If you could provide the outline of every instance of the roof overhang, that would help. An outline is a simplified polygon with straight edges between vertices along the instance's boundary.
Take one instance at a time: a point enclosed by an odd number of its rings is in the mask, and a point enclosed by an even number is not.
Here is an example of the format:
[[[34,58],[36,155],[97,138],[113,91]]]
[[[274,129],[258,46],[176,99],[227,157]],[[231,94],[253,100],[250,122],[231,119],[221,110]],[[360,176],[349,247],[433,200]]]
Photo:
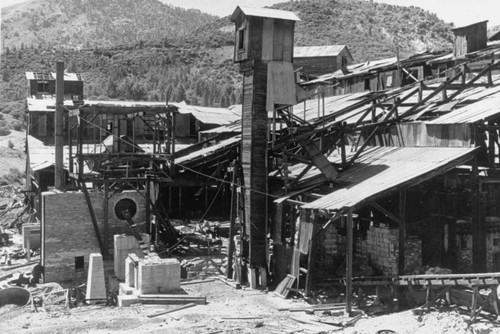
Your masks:
[[[341,174],[333,183],[333,191],[312,202],[306,204],[301,207],[307,209],[333,211],[342,211],[347,208],[355,209],[395,191],[421,183],[446,172],[470,160],[474,155],[476,148],[424,147],[370,147],[365,152],[353,166]]]

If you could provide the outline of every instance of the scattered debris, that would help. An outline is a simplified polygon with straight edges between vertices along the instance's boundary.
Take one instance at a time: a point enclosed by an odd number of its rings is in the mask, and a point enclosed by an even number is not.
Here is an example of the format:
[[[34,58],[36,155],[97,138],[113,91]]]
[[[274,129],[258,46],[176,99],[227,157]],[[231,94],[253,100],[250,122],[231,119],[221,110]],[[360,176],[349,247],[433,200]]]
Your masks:
[[[169,310],[147,315],[148,318],[151,318],[174,312],[188,308],[196,306],[196,304],[194,303],[189,303],[187,304],[182,306]]]

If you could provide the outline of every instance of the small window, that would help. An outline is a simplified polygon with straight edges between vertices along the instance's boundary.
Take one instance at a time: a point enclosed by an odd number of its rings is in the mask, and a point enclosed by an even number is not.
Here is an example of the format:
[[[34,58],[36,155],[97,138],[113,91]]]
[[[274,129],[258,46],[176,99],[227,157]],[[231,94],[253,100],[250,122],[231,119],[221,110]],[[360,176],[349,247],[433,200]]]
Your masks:
[[[347,59],[346,57],[342,57],[342,68],[346,68],[347,66]]]
[[[75,257],[75,272],[80,272],[84,271],[84,256],[77,256],[79,257]]]
[[[499,238],[495,238],[494,240],[493,238],[493,246],[497,246],[496,247],[500,246],[500,240]]]
[[[47,81],[40,81],[38,82],[37,83],[37,93],[39,94],[44,93],[48,94],[49,92],[49,82]]]
[[[245,34],[245,30],[244,28],[240,28],[238,31],[238,37],[237,35],[238,45],[238,50],[244,50],[244,44]]]

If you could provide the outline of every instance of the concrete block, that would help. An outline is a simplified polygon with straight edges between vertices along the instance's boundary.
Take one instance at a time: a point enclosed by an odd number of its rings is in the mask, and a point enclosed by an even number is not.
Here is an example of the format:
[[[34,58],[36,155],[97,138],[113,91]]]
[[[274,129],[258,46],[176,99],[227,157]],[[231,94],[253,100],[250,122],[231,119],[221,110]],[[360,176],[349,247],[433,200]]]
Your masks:
[[[137,287],[137,283],[138,277],[137,269],[138,264],[137,261],[135,261],[133,256],[130,256],[125,259],[125,284],[131,287]]]
[[[117,299],[119,308],[120,307],[127,307],[133,304],[139,303],[139,299],[138,295],[134,294],[132,295],[118,295]]]
[[[176,259],[151,260],[143,259],[139,261],[138,270],[138,282],[136,287],[140,294],[152,294],[165,293],[178,290],[180,289],[180,262]]]
[[[40,248],[41,246],[41,228],[40,224],[23,224],[22,228],[23,242],[23,247],[26,251],[28,247],[31,249],[35,250]]]
[[[133,295],[136,290],[128,285],[124,283],[119,283],[119,294],[122,295]]]
[[[101,254],[97,253],[91,253],[90,256],[86,293],[86,301],[89,303],[93,303],[107,299],[105,283],[103,262]]]
[[[131,253],[136,254],[140,259],[144,256],[142,251],[137,241],[134,236],[128,235],[114,235],[114,273],[116,277],[122,281],[125,281],[125,259],[129,256],[127,255]]]

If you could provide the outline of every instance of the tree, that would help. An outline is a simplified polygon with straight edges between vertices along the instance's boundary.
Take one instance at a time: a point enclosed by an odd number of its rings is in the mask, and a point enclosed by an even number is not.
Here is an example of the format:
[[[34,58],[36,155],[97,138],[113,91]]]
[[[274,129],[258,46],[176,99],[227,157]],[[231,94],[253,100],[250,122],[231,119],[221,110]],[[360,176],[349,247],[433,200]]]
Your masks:
[[[177,102],[187,101],[186,100],[186,92],[184,86],[181,84],[179,84],[174,91],[172,95],[172,101]]]

